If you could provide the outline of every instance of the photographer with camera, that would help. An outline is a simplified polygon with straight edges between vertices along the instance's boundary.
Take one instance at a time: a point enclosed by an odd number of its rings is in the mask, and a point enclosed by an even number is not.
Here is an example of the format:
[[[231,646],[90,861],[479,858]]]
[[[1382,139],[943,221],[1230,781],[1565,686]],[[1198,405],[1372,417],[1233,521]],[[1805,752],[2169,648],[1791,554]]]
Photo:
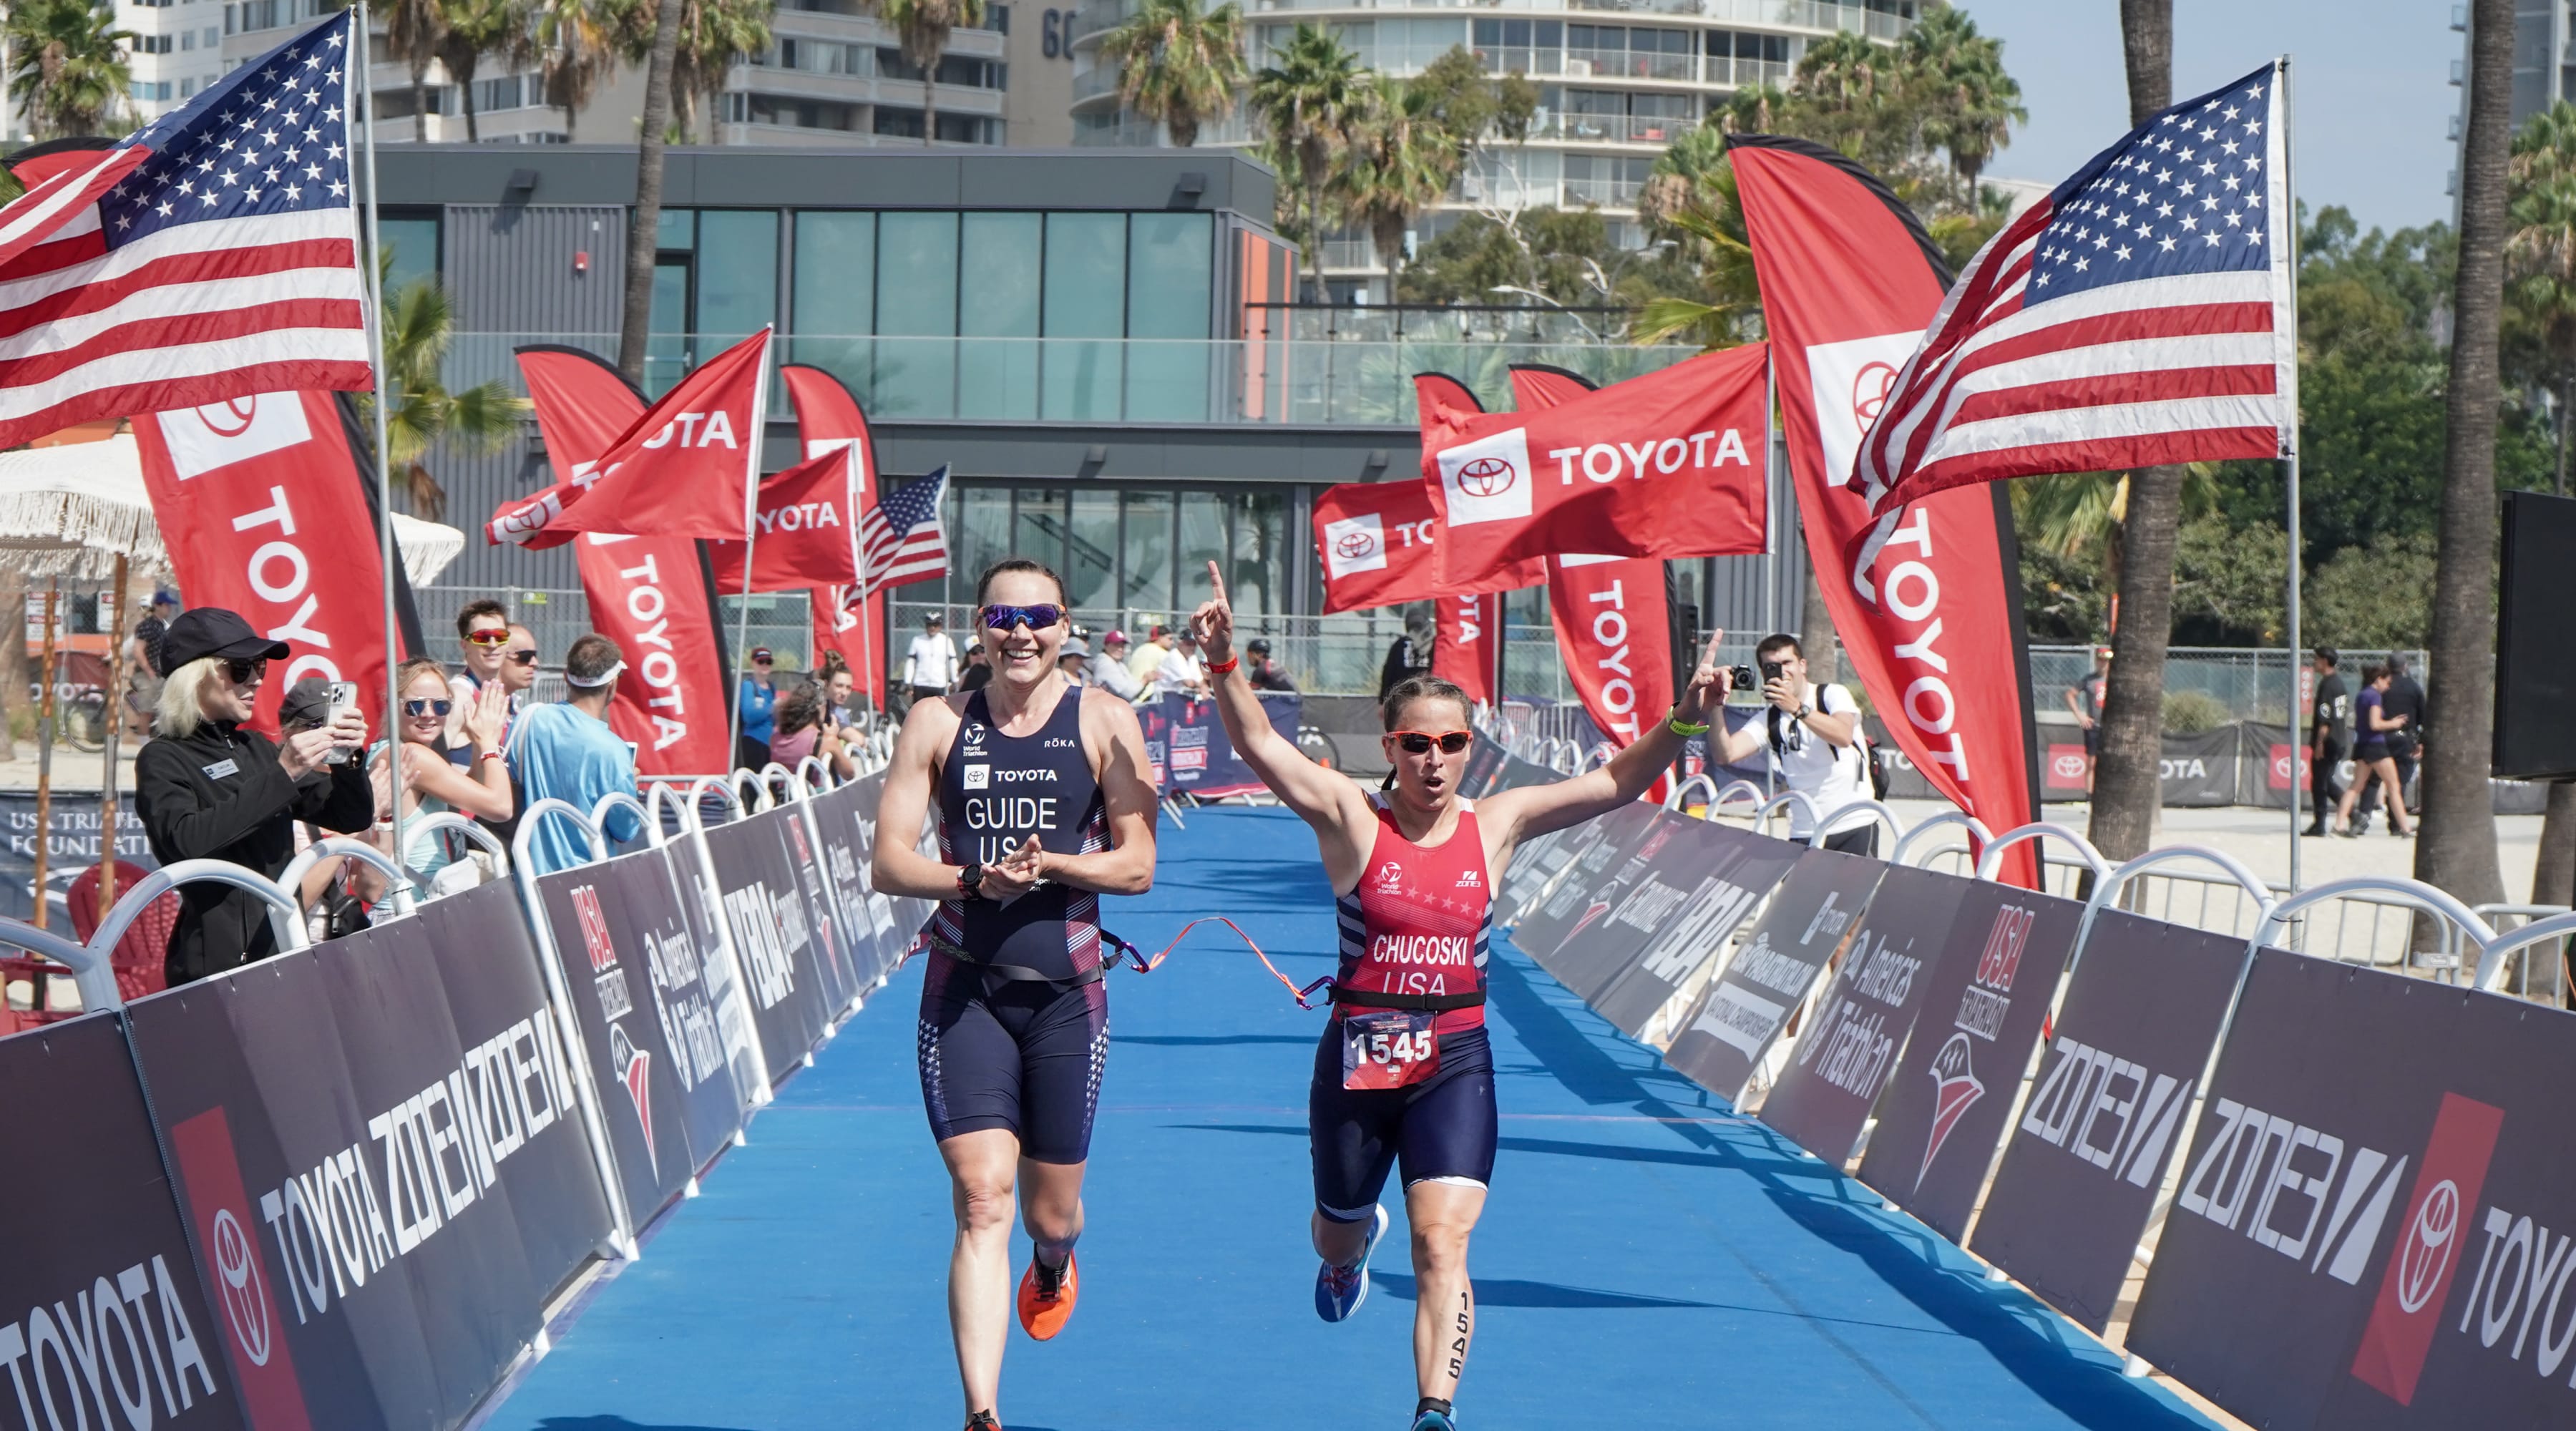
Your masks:
[[[1767,748],[1773,773],[1786,789],[1803,794],[1813,803],[1814,813],[1791,804],[1791,837],[1804,842],[1814,830],[1815,819],[1870,795],[1866,754],[1860,742],[1860,710],[1848,690],[1839,684],[1814,685],[1797,638],[1785,633],[1768,636],[1756,649],[1759,689],[1767,707],[1758,719],[1708,733],[1716,761],[1737,765]],[[1847,853],[1875,855],[1877,824],[1873,816],[1861,813],[1831,825],[1822,846]],[[1756,684],[1755,670],[1736,666],[1720,672],[1721,685],[1728,691]]]

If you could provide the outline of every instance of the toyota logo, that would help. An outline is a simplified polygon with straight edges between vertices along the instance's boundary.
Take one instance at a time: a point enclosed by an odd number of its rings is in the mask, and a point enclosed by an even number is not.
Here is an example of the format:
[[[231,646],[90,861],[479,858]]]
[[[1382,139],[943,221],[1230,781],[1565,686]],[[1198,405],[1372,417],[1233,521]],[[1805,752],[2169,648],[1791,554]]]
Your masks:
[[[1377,546],[1377,540],[1364,531],[1351,531],[1343,534],[1336,540],[1335,549],[1338,555],[1347,560],[1354,560],[1366,557],[1373,553]]]
[[[271,1350],[266,1295],[251,1242],[229,1208],[218,1209],[212,1223],[210,1240],[226,1314],[243,1355],[254,1365],[265,1366]]]
[[[199,406],[195,411],[209,431],[219,436],[236,437],[247,431],[254,419],[258,400],[256,396],[230,398],[224,402]]]
[[[1480,498],[1495,497],[1510,489],[1516,480],[1517,472],[1511,463],[1499,457],[1481,457],[1467,462],[1458,471],[1457,480],[1459,488],[1465,494]]]
[[[2068,753],[2056,756],[2052,763],[2053,772],[2063,780],[2080,781],[2085,774],[2086,766],[2085,758],[2081,754]]]
[[[1858,426],[1865,432],[1880,414],[1894,387],[1898,374],[1895,368],[1883,361],[1873,361],[1863,367],[1855,377],[1852,400],[1854,417]]]
[[[2409,1315],[2418,1312],[2442,1285],[2456,1248],[2460,1208],[2458,1189],[2453,1181],[2446,1179],[2432,1188],[2418,1209],[2398,1254],[2397,1297],[2401,1309]]]

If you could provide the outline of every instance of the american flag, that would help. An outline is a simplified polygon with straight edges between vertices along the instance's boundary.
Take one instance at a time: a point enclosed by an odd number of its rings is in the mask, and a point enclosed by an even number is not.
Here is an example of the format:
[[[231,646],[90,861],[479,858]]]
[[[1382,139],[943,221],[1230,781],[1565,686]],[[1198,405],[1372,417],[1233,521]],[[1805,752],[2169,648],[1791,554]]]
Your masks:
[[[365,333],[346,107],[350,16],[345,11],[317,25],[114,146],[64,166],[0,212],[0,447],[13,446],[83,420],[197,406],[281,390],[361,390],[373,386]]]
[[[1852,474],[1882,516],[1914,498],[1949,487],[2018,476],[2230,458],[2272,458],[2292,450],[2296,399],[2289,200],[2280,64],[2276,62],[2227,87],[2176,105],[2140,125],[1989,241],[1952,289],[1914,356],[1892,380]]]
[[[948,555],[941,515],[949,483],[949,469],[946,465],[885,495],[878,503],[867,508],[860,521],[861,582],[853,595],[945,576],[948,569]]]

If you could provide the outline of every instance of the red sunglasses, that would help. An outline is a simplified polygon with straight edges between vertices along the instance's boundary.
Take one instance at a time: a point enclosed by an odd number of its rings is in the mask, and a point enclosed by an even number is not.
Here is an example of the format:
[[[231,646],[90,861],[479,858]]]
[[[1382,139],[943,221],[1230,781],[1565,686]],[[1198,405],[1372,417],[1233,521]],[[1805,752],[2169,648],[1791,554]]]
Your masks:
[[[1452,731],[1434,735],[1424,732],[1404,730],[1387,732],[1386,737],[1394,740],[1404,753],[1417,756],[1427,754],[1435,744],[1445,754],[1457,754],[1466,750],[1472,742],[1473,733],[1465,731]]]

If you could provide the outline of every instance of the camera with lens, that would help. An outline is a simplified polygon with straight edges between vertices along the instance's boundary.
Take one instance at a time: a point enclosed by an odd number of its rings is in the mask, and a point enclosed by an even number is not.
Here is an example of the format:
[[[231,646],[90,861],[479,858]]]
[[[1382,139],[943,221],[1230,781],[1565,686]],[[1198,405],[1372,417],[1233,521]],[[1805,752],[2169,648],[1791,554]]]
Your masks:
[[[1729,668],[1730,688],[1734,690],[1751,690],[1756,689],[1755,677],[1751,666],[1737,665]]]

